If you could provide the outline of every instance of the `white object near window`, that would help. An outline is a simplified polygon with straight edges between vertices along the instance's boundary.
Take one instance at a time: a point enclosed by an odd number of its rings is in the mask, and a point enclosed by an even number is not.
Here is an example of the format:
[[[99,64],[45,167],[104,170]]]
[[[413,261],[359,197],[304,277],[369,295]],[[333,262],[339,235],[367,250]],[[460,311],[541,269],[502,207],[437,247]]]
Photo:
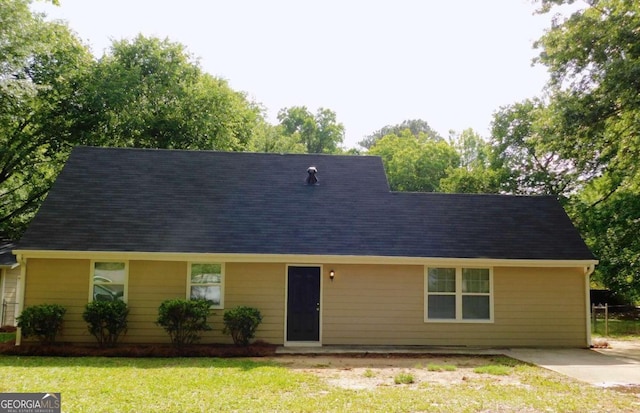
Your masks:
[[[218,309],[224,308],[224,265],[220,263],[191,263],[189,269],[187,295],[187,299],[205,299],[212,303],[211,308]]]
[[[493,322],[493,270],[488,268],[463,268],[459,267],[441,268],[426,268],[425,275],[425,321],[430,322]]]

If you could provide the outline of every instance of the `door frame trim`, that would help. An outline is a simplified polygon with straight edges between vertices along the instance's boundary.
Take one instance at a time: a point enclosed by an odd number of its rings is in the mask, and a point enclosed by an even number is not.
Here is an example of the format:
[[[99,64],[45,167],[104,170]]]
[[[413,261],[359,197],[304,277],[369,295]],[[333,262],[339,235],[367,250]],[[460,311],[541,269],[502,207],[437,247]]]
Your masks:
[[[284,321],[283,342],[285,347],[322,347],[322,342],[323,310],[324,306],[323,299],[323,275],[324,273],[322,264],[286,264],[285,269],[284,310]],[[320,309],[318,331],[319,341],[287,341],[288,311],[288,286],[289,268],[292,267],[315,267],[320,269]]]

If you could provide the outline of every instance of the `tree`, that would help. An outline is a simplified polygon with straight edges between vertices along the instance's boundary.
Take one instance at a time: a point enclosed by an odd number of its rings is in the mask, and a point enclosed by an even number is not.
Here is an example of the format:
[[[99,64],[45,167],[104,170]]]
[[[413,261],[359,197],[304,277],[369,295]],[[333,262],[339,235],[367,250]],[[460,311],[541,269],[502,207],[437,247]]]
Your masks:
[[[33,215],[67,156],[72,145],[76,144],[77,130],[72,118],[79,106],[77,91],[86,70],[90,67],[91,57],[89,52],[64,24],[44,21],[43,16],[33,13],[29,10],[30,0],[6,0],[0,8],[0,87],[0,231],[14,238],[18,237]]]
[[[543,117],[556,136],[549,142],[560,157],[571,160],[578,176],[584,182],[570,193],[569,211],[601,263],[596,269],[596,277],[603,285],[629,297],[640,298],[640,276],[637,269],[640,261],[640,246],[637,240],[637,224],[640,220],[640,189],[637,183],[640,177],[640,94],[640,2],[624,0],[597,0],[586,2],[584,7],[565,18],[557,17],[552,27],[535,45],[541,50],[537,61],[548,67],[551,78],[548,91],[549,97]],[[558,5],[574,3],[574,0],[541,0],[540,13],[548,13]]]
[[[295,107],[285,108],[280,110],[277,117],[279,121],[283,136],[291,138],[296,142],[302,143],[306,148],[306,153],[336,153],[340,152],[339,145],[343,142],[344,136],[344,126],[337,122],[337,118],[335,112],[324,108],[319,108],[315,116],[304,106],[293,106]]]
[[[419,119],[414,120],[406,120],[399,124],[395,125],[388,125],[366,137],[357,144],[366,149],[370,149],[378,140],[387,135],[394,134],[398,136],[403,130],[408,129],[414,137],[418,137],[421,133],[436,141],[440,141],[444,139],[434,130],[430,127],[426,121]]]
[[[108,146],[187,149],[244,150],[261,117],[260,109],[242,94],[231,89],[225,81],[202,72],[199,66],[181,44],[140,35],[131,41],[125,40],[114,42],[110,51],[97,62],[86,83],[85,99],[87,112],[81,115],[85,117],[87,125],[84,135],[87,142]]]
[[[548,123],[549,109],[540,100],[534,99],[504,107],[494,114],[492,126],[492,137],[493,143],[491,165],[492,169],[502,171],[504,181],[501,185],[504,192],[519,194],[546,194],[564,197],[578,189],[582,182],[582,178],[572,159],[565,157],[557,144],[563,138]]]
[[[417,137],[412,134],[410,130],[406,129],[398,135],[393,134],[385,136],[377,141],[369,150],[368,154],[381,156],[383,161],[391,189],[399,191],[422,191],[431,192],[438,191],[441,179],[445,177],[447,169],[457,167],[459,162],[459,156],[453,147],[445,141],[435,141],[422,133]]]
[[[549,67],[552,93],[551,106],[555,115],[553,121],[562,134],[561,147],[566,156],[576,160],[578,167],[594,177],[599,176],[603,170],[624,170],[628,179],[635,179],[640,169],[637,160],[640,155],[640,35],[640,3],[626,0],[600,0],[588,2],[588,6],[574,13],[563,21],[557,19],[553,27],[535,44],[541,51],[537,61]],[[558,0],[542,0],[541,12],[549,12],[554,5],[574,2]]]
[[[80,144],[102,146],[191,149],[245,150],[255,129],[264,122],[260,108],[229,87],[226,81],[204,73],[182,45],[165,40],[140,36],[133,40],[114,42],[111,52],[96,61],[64,24],[45,22],[43,17],[29,12],[29,0],[12,0],[0,9],[0,130],[0,230],[13,238],[18,238],[39,206],[73,146]]]
[[[272,125],[262,121],[254,130],[254,132],[248,144],[247,149],[252,152],[275,153],[306,153],[307,149],[304,144],[300,142],[296,134],[290,135],[284,135],[281,125]]]
[[[450,167],[446,172],[446,176],[440,179],[439,190],[443,192],[458,193],[500,193],[507,176],[505,169],[494,168],[492,161],[494,153],[490,144],[470,128],[459,134],[451,132],[450,143],[459,155],[461,164],[456,168]]]

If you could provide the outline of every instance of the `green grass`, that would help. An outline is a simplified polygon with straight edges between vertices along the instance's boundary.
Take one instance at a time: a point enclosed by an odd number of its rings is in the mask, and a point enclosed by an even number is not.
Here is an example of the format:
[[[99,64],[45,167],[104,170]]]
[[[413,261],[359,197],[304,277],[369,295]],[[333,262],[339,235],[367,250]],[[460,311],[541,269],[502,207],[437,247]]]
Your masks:
[[[415,380],[413,375],[409,373],[403,372],[398,374],[394,377],[394,380],[395,384],[409,384],[414,383]]]
[[[438,372],[447,371],[454,371],[457,369],[455,365],[446,365],[428,364],[427,367],[428,371],[434,371]]]
[[[607,337],[626,339],[640,339],[640,320],[627,320],[609,319],[608,324],[608,332]],[[596,337],[605,337],[605,319],[598,319],[595,324],[592,321],[592,335]]]
[[[510,375],[514,369],[510,367],[502,365],[487,365],[483,366],[475,367],[474,372],[479,374],[500,375]]]
[[[371,378],[375,377],[376,373],[371,370],[372,369],[367,369],[363,374],[363,376],[367,378]]]
[[[16,334],[14,333],[0,333],[0,343],[3,343],[11,341],[15,339]]]
[[[475,373],[482,374],[495,375],[502,376],[511,375],[513,372],[515,367],[520,366],[524,366],[525,364],[517,360],[507,357],[501,356],[492,357],[489,361],[489,364],[477,367],[474,370]]]
[[[195,358],[160,358],[138,359],[129,358],[0,356],[0,392],[60,392],[63,411],[78,412],[165,412],[240,411],[244,412],[283,411],[310,412],[397,412],[420,411],[448,412],[509,411],[544,411],[573,412],[596,411],[640,411],[640,400],[637,396],[594,387],[567,379],[552,372],[524,364],[512,363],[512,376],[521,381],[519,385],[498,384],[491,376],[476,378],[459,383],[437,384],[425,382],[412,386],[380,386],[370,390],[349,390],[331,385],[314,374],[266,360]],[[487,362],[493,365],[504,365],[494,359]]]

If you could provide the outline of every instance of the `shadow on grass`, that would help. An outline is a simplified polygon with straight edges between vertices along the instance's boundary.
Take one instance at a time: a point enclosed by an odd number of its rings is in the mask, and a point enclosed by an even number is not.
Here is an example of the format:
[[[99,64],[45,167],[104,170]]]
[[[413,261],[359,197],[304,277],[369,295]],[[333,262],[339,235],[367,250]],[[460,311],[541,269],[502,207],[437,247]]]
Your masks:
[[[180,348],[169,345],[158,344],[154,345],[120,344],[114,347],[102,348],[92,345],[86,345],[62,343],[51,345],[45,345],[30,343],[26,343],[16,347],[13,342],[0,344],[0,355],[11,356],[73,357],[115,357],[138,358],[213,358],[254,357],[266,357],[275,355],[276,346],[266,343],[259,342],[243,347],[221,344],[205,344],[191,345]]]
[[[257,368],[268,367],[282,367],[276,363],[269,360],[257,361],[237,358],[231,359],[225,358],[185,357],[163,358],[137,358],[115,357],[63,357],[23,356],[0,356],[0,369],[13,367],[26,368],[35,373],[37,368],[59,368],[63,369],[68,368],[126,369],[157,369],[176,368],[231,369],[243,371],[249,371]]]

